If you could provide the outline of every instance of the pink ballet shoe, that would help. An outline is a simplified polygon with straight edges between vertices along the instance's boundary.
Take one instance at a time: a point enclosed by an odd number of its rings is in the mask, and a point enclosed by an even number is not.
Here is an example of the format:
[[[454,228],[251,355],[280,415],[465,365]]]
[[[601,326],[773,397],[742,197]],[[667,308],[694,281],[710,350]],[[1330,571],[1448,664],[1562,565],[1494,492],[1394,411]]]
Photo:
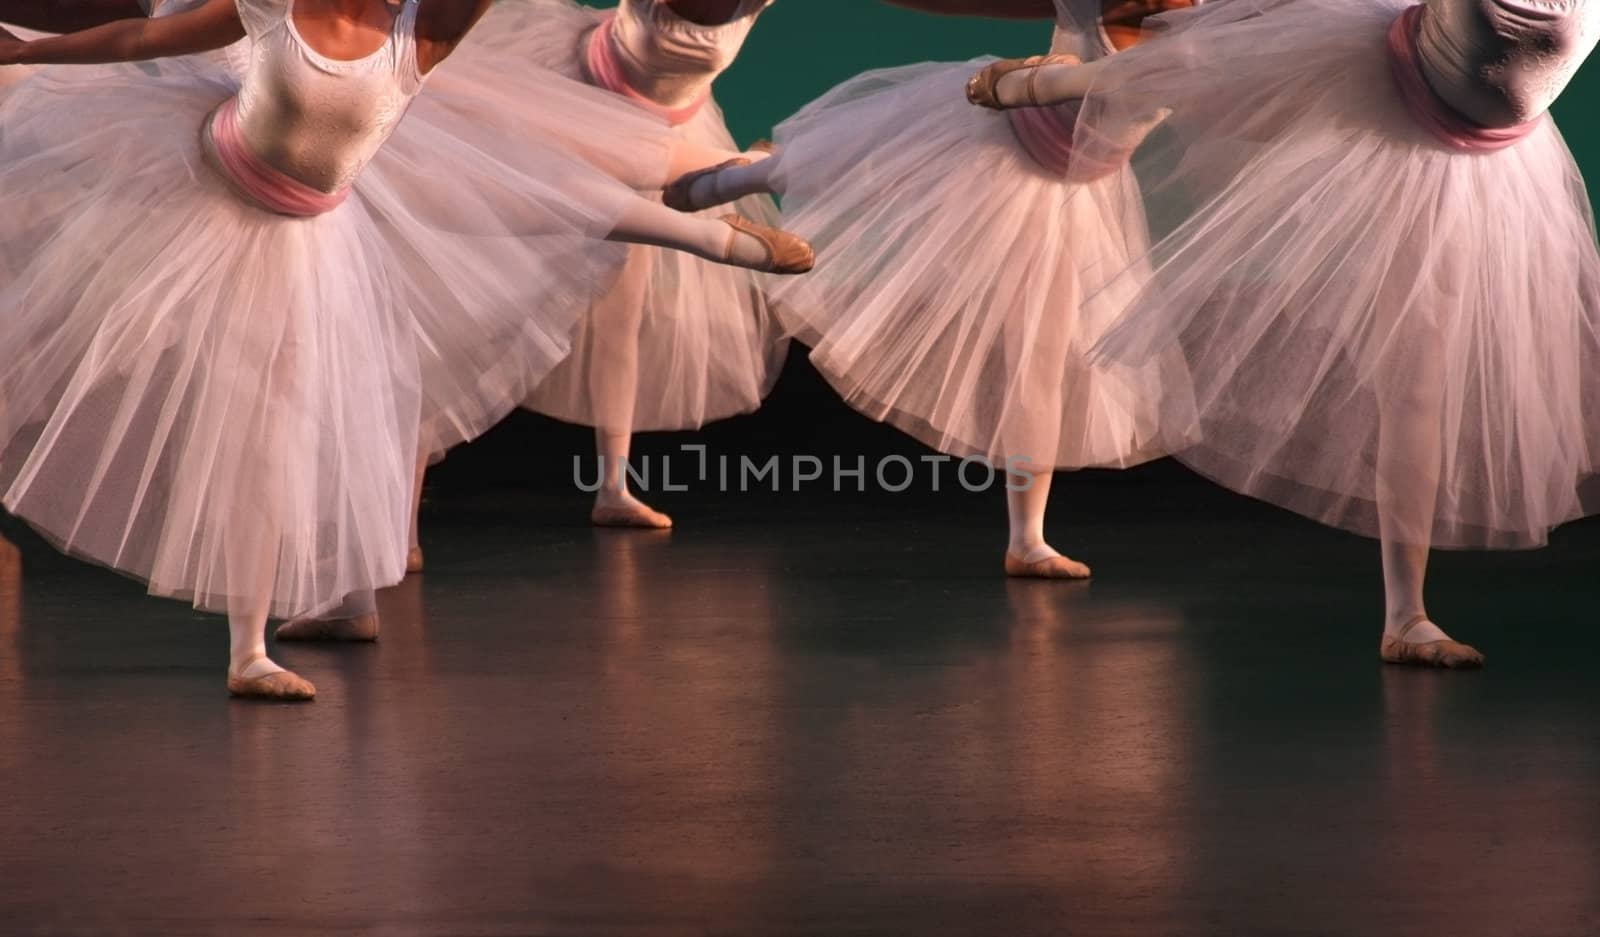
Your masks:
[[[663,191],[663,203],[668,207],[677,211],[689,213],[700,211],[722,203],[718,200],[700,205],[693,197],[693,190],[695,183],[709,175],[731,168],[748,166],[752,163],[748,158],[738,157],[713,167],[689,172],[670,183]]]
[[[416,574],[424,571],[424,556],[422,548],[419,546],[409,548],[406,561],[406,570],[407,574]]]
[[[1484,665],[1484,655],[1473,647],[1450,639],[1421,643],[1407,642],[1405,638],[1416,626],[1427,621],[1426,616],[1418,616],[1393,635],[1385,633],[1380,643],[1380,657],[1385,663],[1448,669],[1478,669]]]
[[[1076,56],[1064,54],[1030,56],[1023,59],[1003,59],[992,63],[969,79],[965,92],[970,103],[994,110],[1011,109],[998,98],[998,85],[1005,76],[1024,69],[1034,69],[1027,82],[1027,106],[1040,106],[1036,87],[1037,69],[1043,66],[1060,65],[1082,65],[1082,60]]]
[[[734,254],[736,239],[740,233],[748,234],[762,243],[768,256],[768,262],[762,269],[766,272],[781,275],[797,275],[806,273],[813,269],[815,262],[815,252],[809,242],[788,232],[755,223],[735,214],[728,214],[719,219],[731,227],[726,257],[731,260]]]
[[[641,504],[626,506],[596,506],[591,513],[591,523],[597,527],[612,528],[664,530],[673,528],[673,522],[670,516]]]
[[[227,687],[231,696],[238,698],[285,702],[301,702],[314,700],[316,693],[315,687],[308,681],[290,671],[283,670],[257,677],[242,677],[230,672],[227,679]],[[256,658],[246,664],[246,670],[257,661],[264,658]]]
[[[1031,578],[1061,580],[1088,580],[1093,574],[1087,565],[1059,554],[1032,561],[1017,557],[1008,551],[1005,558],[1005,572],[1007,576],[1017,578]]]
[[[275,631],[275,638],[280,641],[291,642],[375,642],[379,635],[379,616],[374,613],[351,618],[337,619],[296,619],[283,624]]]

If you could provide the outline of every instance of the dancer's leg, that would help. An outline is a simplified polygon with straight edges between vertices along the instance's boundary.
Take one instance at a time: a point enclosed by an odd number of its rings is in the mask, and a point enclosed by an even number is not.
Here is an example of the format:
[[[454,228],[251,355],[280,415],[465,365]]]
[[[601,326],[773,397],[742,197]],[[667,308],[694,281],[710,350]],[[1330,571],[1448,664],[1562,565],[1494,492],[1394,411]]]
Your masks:
[[[237,459],[253,459],[251,467],[234,469],[247,483],[233,493],[224,524],[224,556],[230,636],[230,661],[227,684],[231,695],[274,700],[311,700],[315,695],[313,684],[275,664],[266,654],[265,633],[278,568],[287,493],[287,465],[290,448],[290,415],[295,408],[308,405],[297,390],[296,371],[299,355],[293,324],[287,327],[276,347],[260,350],[271,358],[264,375],[265,412],[259,414],[260,430],[254,453],[237,455]]]
[[[1403,361],[1393,361],[1384,374],[1377,463],[1377,502],[1382,540],[1382,555],[1386,598],[1385,618],[1381,654],[1389,662],[1448,667],[1474,667],[1482,664],[1482,654],[1455,641],[1428,618],[1424,601],[1424,587],[1442,464],[1444,371],[1437,335],[1415,335],[1396,345],[1408,349]]]
[[[634,496],[628,489],[627,468],[632,433],[596,428],[597,450],[605,467],[604,482],[597,495],[591,519],[596,526],[648,529],[668,529],[674,525],[670,516],[654,509]]]
[[[646,198],[638,197],[630,200],[616,226],[607,236],[609,240],[650,245],[683,251],[713,262],[773,273],[800,273],[809,270],[814,259],[809,244],[787,233],[746,222],[740,227],[733,227],[729,221],[682,214]]]
[[[1007,502],[1010,530],[1005,567],[1008,575],[1027,578],[1070,579],[1088,579],[1092,573],[1088,566],[1060,554],[1047,543],[1044,532],[1044,520],[1053,480],[1053,471],[1035,472],[1030,481],[1022,476],[1011,475],[1013,486],[1023,490],[1007,490]]]
[[[1088,95],[1104,65],[1104,59],[1086,63],[1074,62],[1017,68],[1018,63],[1007,61],[998,62],[981,72],[980,82],[997,74],[1001,75],[994,83],[993,100],[984,102],[1012,108],[1049,105],[1081,99]]]
[[[782,195],[774,181],[781,166],[781,154],[775,154],[770,158],[765,158],[745,164],[724,165],[719,168],[698,169],[675,175],[667,190],[667,203],[678,211],[701,211],[754,195]]]
[[[598,526],[660,529],[672,526],[671,518],[643,503],[629,491],[627,471],[638,391],[640,331],[643,311],[654,261],[650,249],[635,249],[613,288],[592,305],[586,327],[589,347],[587,388],[596,422],[596,447],[605,471],[590,518]]]
[[[266,654],[265,633],[277,560],[275,548],[277,541],[270,510],[250,511],[257,524],[252,526],[243,516],[231,527],[225,549],[225,563],[231,597],[229,601],[230,660],[227,683],[230,693],[240,697],[282,700],[309,700],[315,697],[315,689],[308,681],[274,663]]]

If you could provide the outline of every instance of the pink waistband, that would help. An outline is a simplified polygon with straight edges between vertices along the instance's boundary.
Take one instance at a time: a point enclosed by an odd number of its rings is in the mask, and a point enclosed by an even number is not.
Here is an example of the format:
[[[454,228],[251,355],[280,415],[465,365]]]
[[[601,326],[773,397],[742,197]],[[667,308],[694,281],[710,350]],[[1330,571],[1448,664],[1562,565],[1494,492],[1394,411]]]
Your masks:
[[[1454,110],[1433,91],[1423,72],[1417,46],[1424,8],[1421,4],[1407,8],[1389,28],[1387,45],[1392,74],[1401,98],[1413,119],[1444,145],[1461,152],[1491,152],[1506,148],[1520,141],[1539,126],[1544,116],[1507,128],[1487,128],[1477,125]]]
[[[627,97],[643,108],[660,117],[673,126],[685,124],[699,114],[710,98],[709,90],[689,104],[678,108],[670,108],[657,103],[631,85],[617,53],[614,40],[615,14],[611,13],[604,18],[598,28],[592,32],[587,47],[587,70],[594,84],[614,93]]]
[[[1011,109],[1007,113],[1015,135],[1022,146],[1039,165],[1049,172],[1077,182],[1090,182],[1115,173],[1126,165],[1132,154],[1130,149],[1114,147],[1098,148],[1093,158],[1081,152],[1075,152],[1075,138],[1080,131],[1078,126],[1079,104],[1074,103],[1054,106]]]
[[[265,163],[250,150],[239,129],[237,117],[237,99],[229,99],[214,112],[207,125],[207,137],[218,168],[239,191],[262,207],[280,214],[298,217],[311,217],[332,211],[344,202],[349,193],[348,189],[329,194],[311,187]]]

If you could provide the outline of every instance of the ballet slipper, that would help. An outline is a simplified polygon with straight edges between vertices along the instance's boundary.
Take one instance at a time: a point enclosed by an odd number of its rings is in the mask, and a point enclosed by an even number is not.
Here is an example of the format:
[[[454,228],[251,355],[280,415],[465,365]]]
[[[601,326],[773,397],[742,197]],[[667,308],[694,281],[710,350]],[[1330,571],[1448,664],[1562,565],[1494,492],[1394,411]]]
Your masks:
[[[751,162],[748,158],[738,157],[715,166],[686,173],[670,183],[663,191],[663,202],[667,207],[677,211],[689,213],[699,211],[722,203],[716,200],[700,205],[693,197],[693,190],[696,183],[708,176],[730,168],[749,166]]]
[[[1087,565],[1056,553],[1036,560],[1030,560],[1019,557],[1007,550],[1005,561],[1005,572],[1008,577],[1065,580],[1086,580],[1092,577],[1092,572]]]
[[[672,528],[673,522],[670,516],[655,510],[641,503],[635,503],[630,505],[620,506],[596,506],[591,513],[591,521],[594,526],[609,528],[647,529],[663,530]]]
[[[230,671],[227,680],[227,687],[231,696],[239,698],[289,702],[313,701],[317,692],[310,682],[288,670],[280,669],[274,672],[254,677],[246,677]],[[259,661],[265,661],[266,657],[257,657],[247,662],[241,673],[246,672]]]
[[[377,640],[379,635],[379,616],[375,613],[349,618],[317,619],[309,618],[292,620],[281,625],[275,632],[275,638],[280,641],[293,642],[297,641],[316,642],[372,642]]]
[[[422,548],[419,546],[409,548],[406,561],[406,570],[407,574],[414,574],[424,572],[424,556]]]
[[[1014,106],[1002,103],[998,95],[998,85],[1005,76],[1024,69],[1035,70],[1028,76],[1027,89],[1028,106],[1040,106],[1036,84],[1038,67],[1055,65],[1082,65],[1082,60],[1076,56],[1064,54],[1030,56],[1023,59],[1003,59],[992,63],[969,79],[966,88],[967,98],[971,104],[995,110],[1007,110]]]
[[[1441,640],[1423,643],[1413,643],[1405,640],[1406,635],[1418,625],[1427,621],[1426,616],[1418,616],[1409,622],[1396,634],[1384,633],[1380,646],[1380,656],[1385,663],[1451,669],[1480,669],[1484,663],[1484,655],[1475,648],[1448,638]]]
[[[735,254],[735,246],[739,233],[750,235],[762,243],[768,255],[768,261],[764,271],[781,275],[795,275],[809,272],[815,265],[815,254],[811,245],[803,239],[788,232],[754,223],[736,214],[729,214],[721,218],[731,229],[726,255],[731,261]]]

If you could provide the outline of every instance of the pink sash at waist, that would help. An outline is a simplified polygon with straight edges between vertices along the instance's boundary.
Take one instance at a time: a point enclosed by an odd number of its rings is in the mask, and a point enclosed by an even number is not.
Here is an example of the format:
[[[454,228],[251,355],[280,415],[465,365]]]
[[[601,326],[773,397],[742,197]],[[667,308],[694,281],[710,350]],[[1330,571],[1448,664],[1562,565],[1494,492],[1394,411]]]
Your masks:
[[[614,39],[615,13],[606,16],[590,36],[587,46],[586,62],[588,74],[595,85],[628,98],[639,106],[663,119],[672,126],[679,126],[693,119],[703,108],[711,97],[708,90],[690,104],[677,108],[664,107],[631,85],[617,53]]]
[[[202,136],[206,151],[218,172],[241,194],[261,207],[276,213],[296,217],[312,217],[332,211],[344,202],[350,192],[348,188],[332,193],[323,192],[289,176],[264,162],[251,151],[240,131],[237,118],[237,99],[229,99],[214,112],[206,124]]]
[[[1448,147],[1460,152],[1477,153],[1498,151],[1519,142],[1541,124],[1543,116],[1507,128],[1485,128],[1467,119],[1439,97],[1428,83],[1423,71],[1417,45],[1424,11],[1423,4],[1408,8],[1395,20],[1388,31],[1387,46],[1392,74],[1401,99],[1415,122]]]

